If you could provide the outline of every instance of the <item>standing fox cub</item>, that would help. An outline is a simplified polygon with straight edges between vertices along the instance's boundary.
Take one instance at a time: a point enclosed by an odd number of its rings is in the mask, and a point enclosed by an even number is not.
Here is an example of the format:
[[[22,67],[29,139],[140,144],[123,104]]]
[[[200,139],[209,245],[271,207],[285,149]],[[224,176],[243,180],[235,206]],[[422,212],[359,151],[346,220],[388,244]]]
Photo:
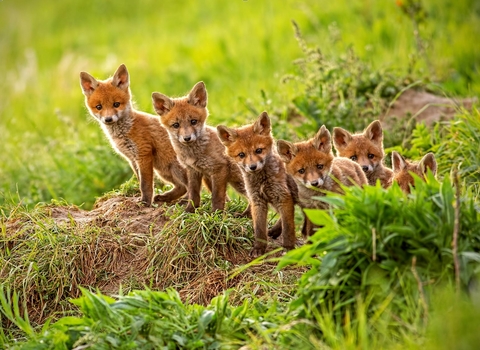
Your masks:
[[[429,153],[424,156],[418,163],[414,162],[410,162],[406,160],[398,153],[394,151],[392,154],[392,166],[394,174],[394,180],[392,180],[397,182],[404,193],[410,193],[410,187],[414,187],[414,179],[410,173],[414,173],[423,179],[429,168],[432,172],[435,176],[437,169],[437,165],[435,157],[433,153]]]
[[[207,102],[207,91],[203,82],[198,82],[186,96],[179,98],[171,98],[157,92],[152,93],[153,107],[160,116],[161,122],[167,130],[179,160],[187,168],[188,178],[188,195],[189,203],[186,208],[186,212],[193,212],[200,203],[200,194],[202,178],[212,193],[212,210],[223,210],[225,205],[227,184],[231,185],[239,193],[246,196],[246,192],[242,176],[239,168],[225,153],[225,147],[220,141],[214,128],[205,124],[208,115]],[[249,213],[248,207],[244,215]]]
[[[187,178],[186,171],[179,163],[166,131],[160,124],[157,117],[135,110],[132,104],[129,83],[129,76],[126,66],[122,64],[117,70],[112,78],[102,81],[98,81],[86,72],[80,72],[80,79],[81,87],[85,96],[85,103],[91,115],[96,118],[116,151],[128,161],[140,183],[141,201],[150,206],[152,202],[154,179],[154,170],[164,180],[174,185],[172,190],[161,195],[156,195],[155,200],[168,202],[178,199],[187,192]]]
[[[291,143],[280,139],[277,143],[278,152],[281,158],[286,164],[287,173],[293,177],[298,186],[299,203],[302,208],[311,208],[320,209],[325,208],[325,203],[311,198],[320,195],[326,191],[338,193],[343,193],[342,189],[340,184],[347,186],[368,184],[367,179],[360,165],[349,159],[340,157],[335,158],[332,151],[332,145],[330,132],[323,124],[315,136],[307,141],[296,143]],[[314,226],[306,216],[302,232],[303,234],[309,236],[314,233]]]
[[[227,148],[227,154],[236,161],[242,171],[252,212],[255,236],[255,240],[251,255],[255,257],[265,253],[267,245],[267,224],[268,204],[271,204],[281,215],[281,231],[283,238],[283,247],[287,249],[293,249],[295,244],[294,205],[298,199],[298,194],[295,182],[286,172],[285,167],[278,154],[274,151],[270,120],[266,112],[263,112],[255,123],[235,129],[228,128],[222,125],[217,126],[218,135]],[[281,234],[277,229],[276,233]]]
[[[359,164],[362,168],[366,175],[370,185],[375,185],[378,179],[384,189],[391,185],[393,176],[393,171],[384,165],[383,132],[380,122],[376,120],[367,127],[364,132],[353,135],[347,131],[339,127],[333,128],[333,139],[335,148],[338,156],[349,158]]]

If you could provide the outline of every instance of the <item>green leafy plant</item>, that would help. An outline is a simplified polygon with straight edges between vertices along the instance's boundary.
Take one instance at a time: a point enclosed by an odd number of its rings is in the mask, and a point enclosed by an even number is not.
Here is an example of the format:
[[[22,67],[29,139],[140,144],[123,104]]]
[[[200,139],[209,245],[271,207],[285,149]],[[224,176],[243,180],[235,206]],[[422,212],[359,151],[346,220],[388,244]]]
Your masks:
[[[461,228],[458,239],[458,258],[460,262],[460,275],[461,287],[465,290],[476,274],[480,273],[480,239],[477,234],[480,229],[479,214],[471,197],[461,197],[459,218],[455,213],[455,192],[447,177],[443,183],[438,183],[430,173],[425,183],[418,176],[415,180],[415,190],[407,198],[396,184],[386,190],[378,186],[368,186],[363,189],[353,187],[345,189],[345,196],[330,195],[322,199],[331,205],[331,212],[311,210],[306,212],[312,221],[323,226],[311,239],[311,243],[288,253],[280,262],[280,267],[290,264],[309,264],[311,268],[300,280],[297,298],[290,306],[302,317],[313,319],[324,308],[330,308],[337,323],[348,313],[354,310],[353,306],[358,298],[368,301],[365,305],[367,317],[378,317],[387,309],[406,324],[416,324],[428,316],[427,289],[454,281],[454,254],[452,246],[455,219],[459,220]]]

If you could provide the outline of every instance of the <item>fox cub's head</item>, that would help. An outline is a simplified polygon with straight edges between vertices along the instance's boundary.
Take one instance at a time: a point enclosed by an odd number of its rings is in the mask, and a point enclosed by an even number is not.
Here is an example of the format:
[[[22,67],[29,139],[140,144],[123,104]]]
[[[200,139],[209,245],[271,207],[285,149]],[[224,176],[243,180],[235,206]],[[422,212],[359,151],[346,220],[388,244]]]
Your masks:
[[[156,92],[152,93],[152,98],[154,109],[160,116],[161,122],[168,132],[171,138],[185,145],[194,143],[203,132],[206,119],[208,115],[207,102],[207,91],[204,82],[198,82],[186,96],[179,98],[170,98],[160,93]]]
[[[331,137],[330,132],[323,124],[315,136],[315,137],[305,142],[291,143],[280,139],[277,143],[278,152],[281,158],[286,164],[287,172],[300,184],[306,187],[322,187],[329,175],[334,157],[332,150]]]
[[[381,166],[384,157],[383,142],[383,131],[380,123],[377,119],[367,127],[363,133],[353,135],[347,131],[339,127],[335,127],[333,130],[333,138],[334,146],[337,151],[337,155],[341,157],[346,157],[358,163],[366,174],[373,172],[380,164]]]
[[[227,154],[234,159],[241,169],[248,173],[254,173],[263,169],[268,159],[272,154],[273,138],[271,134],[271,125],[269,117],[264,111],[253,124],[234,129],[221,125],[217,126],[218,136],[227,149]]]
[[[85,96],[85,102],[89,112],[101,122],[107,125],[115,123],[129,113],[131,109],[131,96],[129,86],[129,75],[126,66],[122,64],[117,70],[112,78],[102,81],[98,81],[86,72],[80,72],[80,82],[83,93]]]
[[[435,176],[437,168],[437,165],[435,157],[433,153],[429,153],[424,156],[418,163],[410,162],[406,160],[398,153],[394,151],[392,154],[392,169],[394,173],[394,179],[399,185],[403,192],[410,193],[410,187],[414,187],[414,180],[411,173],[418,175],[423,180],[429,168]]]

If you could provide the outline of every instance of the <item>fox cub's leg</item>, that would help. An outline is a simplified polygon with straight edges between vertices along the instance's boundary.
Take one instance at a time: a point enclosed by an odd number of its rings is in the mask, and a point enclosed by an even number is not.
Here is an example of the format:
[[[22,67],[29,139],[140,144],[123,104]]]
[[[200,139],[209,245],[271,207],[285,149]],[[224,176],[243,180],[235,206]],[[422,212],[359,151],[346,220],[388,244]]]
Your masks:
[[[275,224],[268,230],[268,236],[273,238],[274,239],[278,238],[281,235],[282,231],[282,221],[280,217]]]
[[[141,194],[141,201],[145,203],[145,205],[150,206],[152,203],[153,189],[154,183],[153,164],[153,160],[149,157],[140,157],[140,159],[137,163],[138,172],[140,176],[139,177],[140,186]]]
[[[278,205],[277,209],[281,215],[282,229],[283,243],[283,247],[288,250],[293,249],[295,246],[296,239],[295,234],[294,211],[294,203],[292,199],[288,198]]]
[[[185,211],[190,213],[194,212],[196,207],[200,206],[200,195],[202,180],[202,174],[198,172],[191,168],[187,168],[188,182],[188,198],[189,202],[185,210]]]
[[[218,171],[212,175],[212,210],[214,211],[218,210],[223,211],[224,209],[226,199],[227,181],[227,171],[222,169]]]
[[[159,173],[161,177],[174,185],[173,189],[160,195],[155,196],[154,199],[155,201],[164,202],[170,202],[178,199],[184,195],[187,191],[188,181],[187,170],[178,164],[174,165],[166,171]]]
[[[305,213],[304,214],[304,220],[302,230],[302,235],[306,238],[310,237],[311,236],[314,234],[314,229],[315,225],[309,220]]]
[[[251,208],[254,227],[255,240],[253,248],[249,254],[253,257],[257,257],[265,253],[267,246],[267,222],[268,204],[262,201],[258,201],[258,199],[252,199],[251,204],[252,202]]]

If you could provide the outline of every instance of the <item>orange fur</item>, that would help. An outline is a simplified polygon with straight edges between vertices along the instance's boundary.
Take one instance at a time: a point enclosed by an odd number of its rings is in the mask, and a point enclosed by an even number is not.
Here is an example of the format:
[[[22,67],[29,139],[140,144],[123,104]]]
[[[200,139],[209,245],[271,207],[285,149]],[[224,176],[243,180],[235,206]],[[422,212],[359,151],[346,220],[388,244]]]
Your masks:
[[[179,163],[166,131],[160,124],[158,117],[135,110],[132,104],[128,71],[125,65],[121,65],[117,70],[112,78],[102,81],[98,81],[86,72],[80,72],[80,83],[85,99],[85,103],[90,113],[100,124],[115,150],[127,160],[140,182],[141,201],[150,206],[152,201],[154,182],[154,171],[164,180],[175,185],[172,190],[161,195],[155,196],[155,201],[173,201],[186,194],[187,184],[186,170]]]
[[[251,252],[251,256],[258,256],[265,253],[267,245],[267,221],[268,205],[270,204],[280,213],[281,229],[270,235],[283,234],[283,247],[287,249],[293,249],[295,245],[294,206],[298,197],[296,185],[293,179],[287,174],[283,163],[274,149],[273,145],[274,141],[271,132],[270,120],[266,112],[263,112],[255,123],[234,129],[221,125],[217,127],[218,134],[227,149],[227,153],[239,166],[242,171],[251,207],[254,226],[255,238],[254,246]]]
[[[390,187],[393,177],[393,171],[384,165],[383,132],[380,122],[376,120],[369,125],[363,133],[352,134],[342,128],[336,127],[333,131],[333,139],[335,148],[338,156],[349,158],[359,164],[362,168],[366,175],[370,185],[374,185],[378,179],[384,188]]]
[[[189,185],[188,190],[189,203],[186,208],[186,212],[193,212],[200,203],[200,196],[202,177],[212,193],[212,210],[223,210],[225,205],[227,187],[228,183],[239,193],[246,196],[246,192],[243,179],[239,168],[225,153],[225,147],[220,141],[214,128],[205,124],[208,115],[207,102],[207,91],[203,82],[199,82],[192,89],[188,95],[180,98],[172,98],[156,92],[152,94],[153,105],[167,131],[180,162],[187,168]],[[249,215],[249,207],[243,214]]]
[[[419,162],[411,162],[406,160],[398,153],[394,151],[392,154],[392,166],[394,174],[394,181],[398,183],[403,192],[410,193],[410,187],[414,187],[414,180],[411,173],[417,174],[420,178],[424,179],[428,169],[430,169],[434,175],[436,174],[437,164],[433,153],[429,153],[424,156]]]
[[[298,186],[299,198],[299,203],[302,208],[313,208],[322,209],[327,206],[322,202],[314,199],[311,197],[323,195],[325,191],[339,193],[343,193],[340,184],[347,186],[367,184],[367,179],[359,164],[356,163],[346,158],[335,158],[332,151],[331,135],[327,128],[323,125],[316,134],[315,137],[304,142],[292,143],[282,140],[277,141],[278,152],[286,165],[287,173],[291,175],[295,180]],[[306,216],[303,231],[303,235],[311,235],[314,231],[314,226]]]

